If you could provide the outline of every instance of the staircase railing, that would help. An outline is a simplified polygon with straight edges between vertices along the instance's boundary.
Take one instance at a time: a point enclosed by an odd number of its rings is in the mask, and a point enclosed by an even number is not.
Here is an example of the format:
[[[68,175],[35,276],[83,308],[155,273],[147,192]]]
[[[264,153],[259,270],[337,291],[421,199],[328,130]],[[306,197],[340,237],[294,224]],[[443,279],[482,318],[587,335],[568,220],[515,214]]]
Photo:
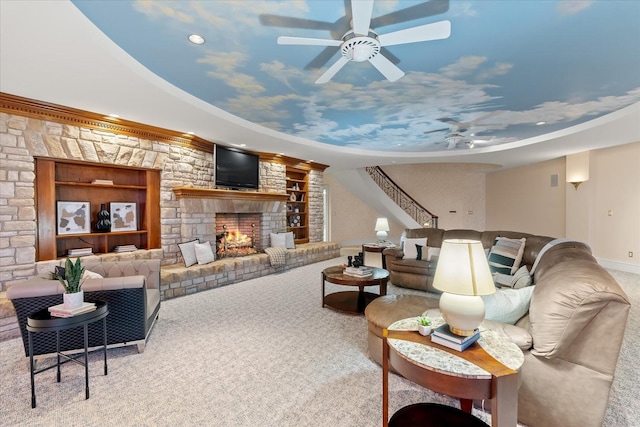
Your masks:
[[[405,212],[419,224],[423,227],[428,228],[438,228],[438,217],[425,208],[408,194],[398,185],[378,166],[369,166],[364,168],[377,185]]]

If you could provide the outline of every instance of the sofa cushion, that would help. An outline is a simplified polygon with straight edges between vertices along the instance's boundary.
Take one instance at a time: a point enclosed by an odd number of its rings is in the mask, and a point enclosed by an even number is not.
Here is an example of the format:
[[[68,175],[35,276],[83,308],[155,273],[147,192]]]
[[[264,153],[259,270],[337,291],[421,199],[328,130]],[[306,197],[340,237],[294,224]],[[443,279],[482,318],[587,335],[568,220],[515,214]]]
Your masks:
[[[535,298],[532,299],[530,310],[531,331],[534,339],[534,348],[531,354],[548,358],[556,357],[571,348],[576,349],[575,339],[586,329],[593,327],[592,323],[607,306],[616,302],[628,304],[620,287],[607,271],[591,260],[574,259],[570,261],[561,262],[550,268],[536,285]],[[616,333],[623,333],[624,329],[616,331]]]
[[[530,286],[519,289],[512,289],[506,288],[497,290],[494,294],[482,296],[485,306],[485,317],[486,319],[513,325],[522,317],[526,314],[529,309],[532,294],[535,286]]]
[[[427,250],[423,250],[427,247],[427,237],[424,238],[406,238],[404,241],[403,250],[404,254],[403,259],[414,259],[412,260],[422,259],[427,260]],[[420,257],[418,257],[418,251],[417,246],[421,247],[420,253]]]
[[[526,240],[525,238],[517,239],[511,239],[504,237],[498,237],[495,240],[488,257],[489,265],[492,272],[507,274],[514,274],[519,268],[524,250]]]

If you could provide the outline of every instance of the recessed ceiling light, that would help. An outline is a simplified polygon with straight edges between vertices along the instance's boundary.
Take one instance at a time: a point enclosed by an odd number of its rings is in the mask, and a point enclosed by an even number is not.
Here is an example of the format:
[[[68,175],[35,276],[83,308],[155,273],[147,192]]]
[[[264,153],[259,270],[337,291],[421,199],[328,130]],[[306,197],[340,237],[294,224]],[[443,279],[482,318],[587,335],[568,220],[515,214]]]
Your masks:
[[[194,135],[196,134],[192,131],[187,132],[188,135]]]
[[[111,118],[120,118],[120,116],[116,114],[109,114],[108,116]]]
[[[190,34],[188,38],[190,42],[191,42],[198,45],[202,44],[206,41],[205,40],[202,36],[195,34]]]
[[[535,124],[538,126],[543,125],[547,123],[544,121],[540,121]]]

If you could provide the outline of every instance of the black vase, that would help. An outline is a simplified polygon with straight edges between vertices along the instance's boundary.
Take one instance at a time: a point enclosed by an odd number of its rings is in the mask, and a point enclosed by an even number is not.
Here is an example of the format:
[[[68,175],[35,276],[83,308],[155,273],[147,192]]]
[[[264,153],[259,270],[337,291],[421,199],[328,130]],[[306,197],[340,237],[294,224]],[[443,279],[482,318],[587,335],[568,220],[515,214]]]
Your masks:
[[[101,208],[97,215],[98,220],[96,224],[96,230],[100,232],[110,232],[111,226],[110,217],[110,213],[106,209],[106,204],[101,204]]]

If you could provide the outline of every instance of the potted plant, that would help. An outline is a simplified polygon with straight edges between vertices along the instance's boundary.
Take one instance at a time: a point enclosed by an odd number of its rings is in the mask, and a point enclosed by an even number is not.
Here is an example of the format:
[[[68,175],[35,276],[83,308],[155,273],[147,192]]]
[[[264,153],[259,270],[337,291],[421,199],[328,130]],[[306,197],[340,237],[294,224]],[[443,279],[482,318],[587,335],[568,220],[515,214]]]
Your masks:
[[[82,288],[82,280],[85,269],[82,267],[80,258],[78,258],[74,264],[69,257],[67,258],[65,264],[64,275],[56,272],[56,277],[64,287],[65,291],[63,298],[65,308],[70,309],[76,308],[82,306],[84,299]]]
[[[420,334],[424,336],[428,336],[431,332],[432,328],[431,320],[427,317],[421,316],[419,317],[418,318],[418,330]]]

